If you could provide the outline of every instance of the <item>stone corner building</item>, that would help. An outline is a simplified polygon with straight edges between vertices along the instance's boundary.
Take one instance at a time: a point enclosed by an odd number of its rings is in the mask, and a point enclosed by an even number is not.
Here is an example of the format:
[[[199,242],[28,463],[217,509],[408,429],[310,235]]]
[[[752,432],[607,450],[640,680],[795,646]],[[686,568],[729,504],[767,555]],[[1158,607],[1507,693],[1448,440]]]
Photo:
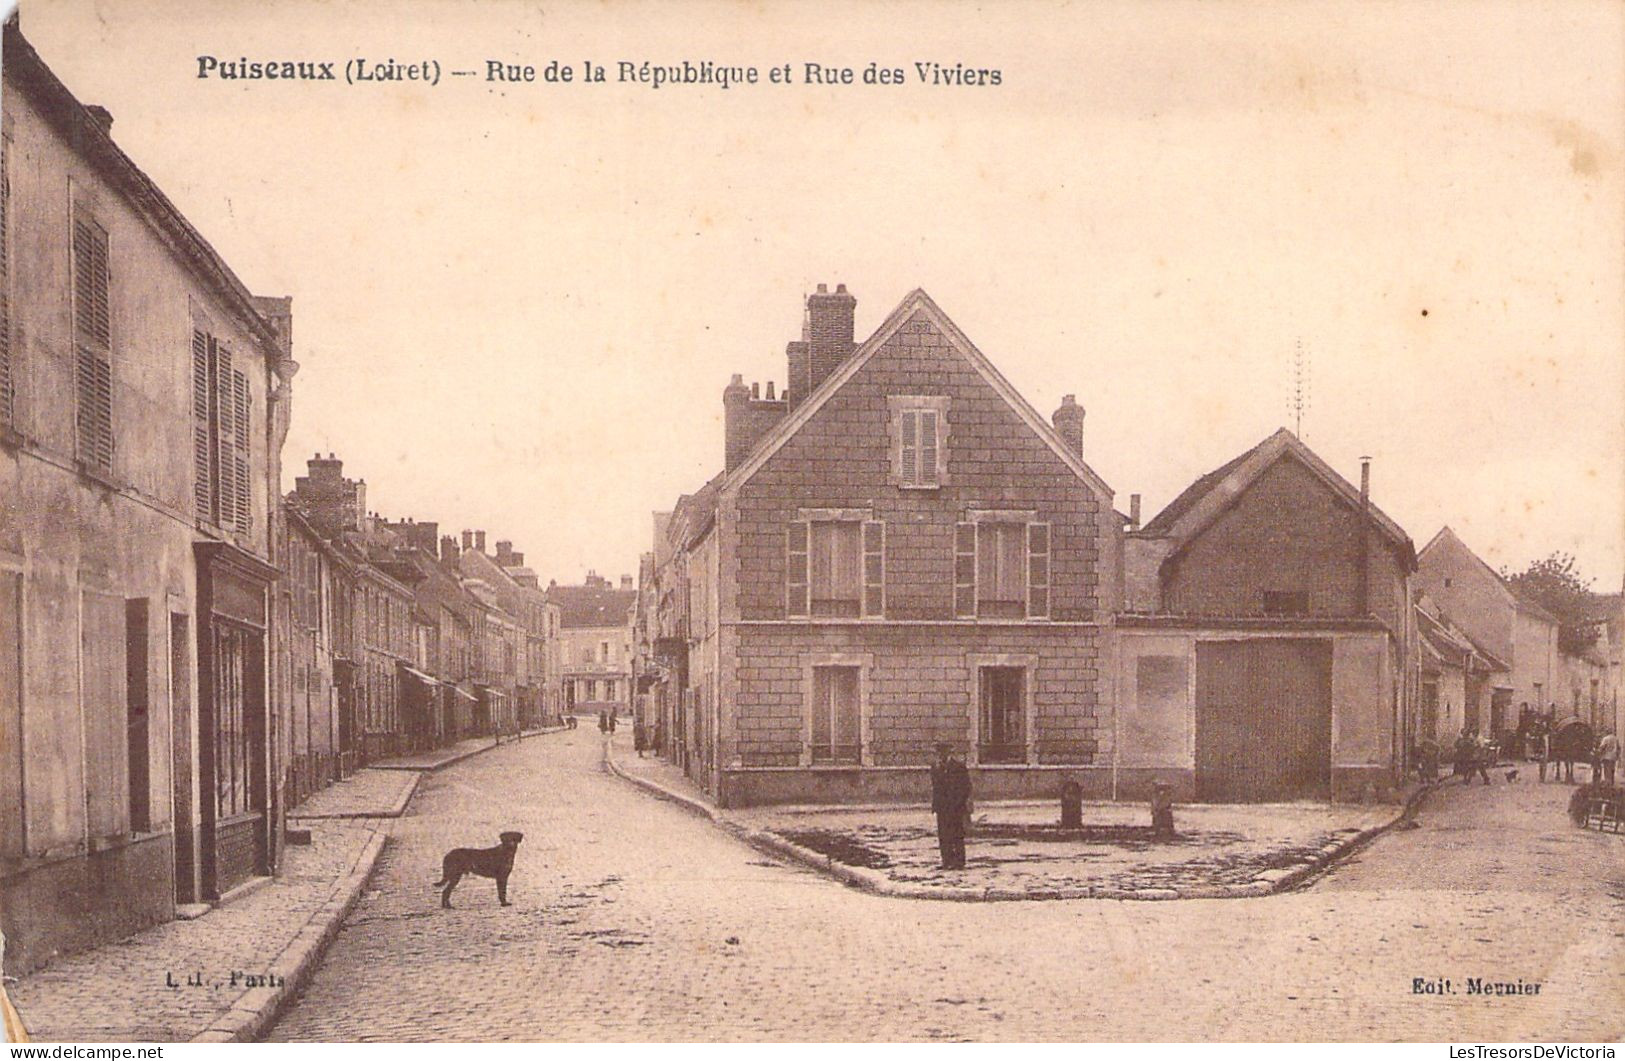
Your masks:
[[[722,805],[925,797],[933,745],[948,742],[970,763],[979,797],[1053,796],[1064,778],[1076,778],[1094,795],[1109,791],[1110,731],[1099,674],[1120,536],[1110,490],[1082,459],[1082,410],[1069,398],[1046,423],[923,290],[908,295],[865,343],[854,343],[854,297],[822,287],[807,298],[803,337],[787,346],[788,388],[780,395],[746,387],[737,375],[725,391],[725,473],[657,520],[655,584],[645,589],[665,606],[647,643],[659,654],[640,668],[640,688],[651,685],[657,738]]]
[[[22,36],[15,17],[5,24],[0,159],[0,711],[0,891],[9,973],[32,968],[56,953],[122,936],[275,868],[282,815],[268,683],[280,456],[292,373],[290,302],[255,297],[111,137],[112,115],[76,100]]]

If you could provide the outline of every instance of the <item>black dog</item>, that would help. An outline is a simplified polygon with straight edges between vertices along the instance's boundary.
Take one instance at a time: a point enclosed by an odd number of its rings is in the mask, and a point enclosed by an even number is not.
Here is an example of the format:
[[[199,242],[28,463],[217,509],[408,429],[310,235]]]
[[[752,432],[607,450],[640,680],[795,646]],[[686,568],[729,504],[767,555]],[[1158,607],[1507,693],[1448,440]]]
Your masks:
[[[506,885],[512,869],[517,848],[524,835],[516,831],[501,832],[499,845],[483,849],[460,848],[452,850],[444,857],[442,877],[434,886],[443,887],[441,906],[451,908],[449,900],[452,891],[464,875],[471,874],[495,879],[500,905],[511,905],[506,898]]]

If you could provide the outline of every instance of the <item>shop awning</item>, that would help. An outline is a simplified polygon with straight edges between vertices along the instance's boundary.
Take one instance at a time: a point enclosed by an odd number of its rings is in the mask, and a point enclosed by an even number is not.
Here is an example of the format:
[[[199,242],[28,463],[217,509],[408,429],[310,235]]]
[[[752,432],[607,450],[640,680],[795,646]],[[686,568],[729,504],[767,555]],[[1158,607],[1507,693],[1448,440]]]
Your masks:
[[[447,692],[464,698],[472,702],[476,702],[477,698],[457,685],[448,683],[443,686]]]
[[[425,673],[418,670],[412,667],[402,664],[399,668],[401,672],[417,680],[427,686],[432,688],[440,684],[438,680]]]

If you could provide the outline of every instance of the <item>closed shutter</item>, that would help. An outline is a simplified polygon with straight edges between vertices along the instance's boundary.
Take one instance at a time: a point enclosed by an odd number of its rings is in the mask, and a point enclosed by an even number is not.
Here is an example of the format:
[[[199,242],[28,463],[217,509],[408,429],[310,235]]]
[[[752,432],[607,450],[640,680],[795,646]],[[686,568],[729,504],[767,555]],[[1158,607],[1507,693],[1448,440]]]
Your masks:
[[[1027,527],[1028,563],[1027,612],[1029,618],[1048,618],[1050,611],[1050,525],[1046,523],[1030,523]]]
[[[885,545],[885,523],[881,521],[864,521],[862,532],[864,593],[863,600],[863,615],[870,617],[883,617],[885,613],[884,567]]]
[[[251,426],[251,407],[246,375],[234,369],[230,372],[233,412],[232,463],[235,486],[234,508],[232,522],[234,529],[241,534],[249,534],[252,530],[252,484],[250,454]]]
[[[76,451],[78,459],[86,465],[105,471],[112,471],[113,443],[111,425],[111,373],[109,359],[82,345],[77,348],[76,370]]]
[[[9,214],[10,202],[9,169],[11,146],[8,139],[0,147],[0,425],[11,426],[15,421],[15,388],[11,348],[9,264]]]
[[[226,529],[234,529],[237,507],[237,487],[235,454],[237,405],[233,389],[232,378],[234,374],[231,350],[215,341],[213,355],[213,380],[215,392],[216,431],[214,437],[217,501],[217,524]]]
[[[899,479],[904,486],[933,486],[938,484],[938,413],[933,409],[909,409],[899,412]]]
[[[75,330],[79,339],[104,352],[110,348],[109,278],[108,239],[106,231],[93,221],[85,218],[75,218],[73,245],[75,273]]]
[[[976,614],[976,523],[962,522],[956,525],[955,550],[955,617],[960,618],[974,618]]]
[[[807,617],[809,604],[809,550],[810,526],[807,521],[792,521],[787,530],[787,601],[786,612],[788,617]]]
[[[938,413],[934,410],[922,410],[918,412],[919,424],[919,467],[914,481],[916,485],[936,485],[938,481],[937,465],[938,461]]]
[[[122,597],[85,590],[81,594],[80,621],[80,720],[85,762],[85,799],[89,836],[98,839],[123,835],[129,830],[127,785],[128,751],[126,685],[126,603]]]
[[[74,306],[76,349],[76,455],[84,465],[111,472],[113,457],[113,438],[112,434],[108,236],[105,230],[89,218],[75,217],[73,234]]]
[[[914,485],[917,481],[919,454],[919,419],[918,412],[914,410],[903,410],[900,414],[899,432],[900,442],[900,457],[899,478],[904,485]]]
[[[194,500],[196,519],[207,522],[215,522],[214,458],[211,437],[211,389],[209,377],[211,338],[200,330],[194,330],[192,340],[192,391]]]

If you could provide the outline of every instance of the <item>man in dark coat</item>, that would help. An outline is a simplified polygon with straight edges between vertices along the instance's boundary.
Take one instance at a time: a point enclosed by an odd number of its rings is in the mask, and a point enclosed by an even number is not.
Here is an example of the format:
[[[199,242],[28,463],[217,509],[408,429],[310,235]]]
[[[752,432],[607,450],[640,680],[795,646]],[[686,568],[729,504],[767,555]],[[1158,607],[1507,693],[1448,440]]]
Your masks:
[[[964,869],[966,860],[965,845],[966,811],[971,792],[970,778],[965,764],[953,756],[951,744],[937,744],[938,760],[931,768],[932,794],[932,805],[936,818],[942,869]]]

